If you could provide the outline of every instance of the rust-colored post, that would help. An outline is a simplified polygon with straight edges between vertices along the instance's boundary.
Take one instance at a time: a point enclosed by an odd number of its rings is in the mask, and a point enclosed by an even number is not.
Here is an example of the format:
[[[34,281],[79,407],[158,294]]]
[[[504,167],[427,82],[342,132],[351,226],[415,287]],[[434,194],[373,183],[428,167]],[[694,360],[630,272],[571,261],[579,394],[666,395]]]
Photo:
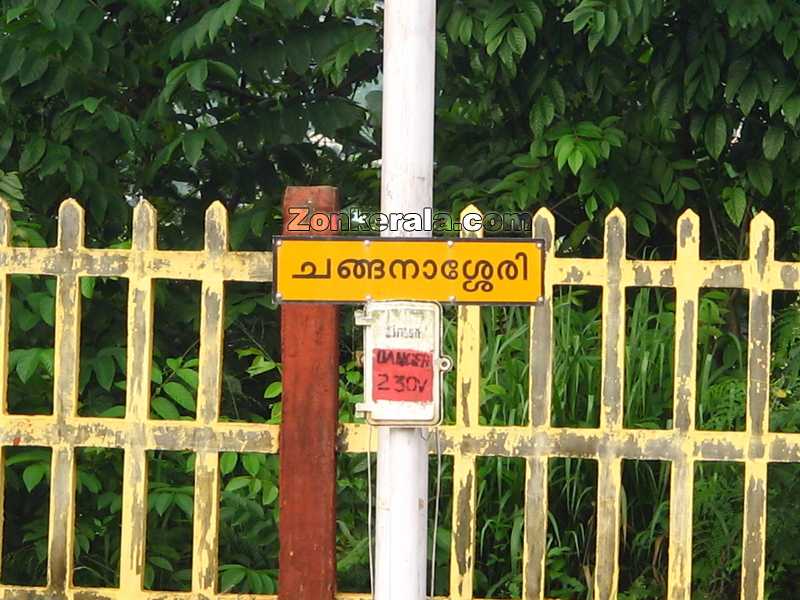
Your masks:
[[[339,325],[337,306],[321,304],[288,304],[281,307],[281,340],[283,371],[282,420],[280,431],[280,517],[279,521],[280,555],[279,596],[280,600],[332,600],[336,591],[335,538],[336,519],[335,504],[336,470],[335,453],[338,407]],[[287,230],[291,209],[331,212],[339,209],[337,189],[330,187],[288,187],[283,200],[284,235],[293,235],[300,232]],[[302,235],[329,235],[331,232],[309,231]]]

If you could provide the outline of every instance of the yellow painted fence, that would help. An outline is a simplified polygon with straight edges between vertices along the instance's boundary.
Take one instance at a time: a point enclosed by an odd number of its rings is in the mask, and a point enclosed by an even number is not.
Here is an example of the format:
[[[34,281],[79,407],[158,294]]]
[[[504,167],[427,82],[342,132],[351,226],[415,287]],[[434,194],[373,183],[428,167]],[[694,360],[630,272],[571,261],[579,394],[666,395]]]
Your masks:
[[[267,596],[217,593],[220,451],[276,453],[279,426],[219,421],[223,325],[224,281],[271,282],[271,253],[228,251],[226,213],[221,204],[211,205],[206,216],[205,248],[200,251],[163,251],[156,248],[156,213],[146,201],[134,209],[132,248],[128,250],[85,248],[83,242],[83,211],[73,199],[61,205],[56,248],[18,248],[9,246],[11,223],[8,206],[0,205],[0,379],[0,444],[52,447],[48,578],[46,588],[0,586],[0,597],[9,600],[44,599],[271,598]],[[460,307],[458,325],[456,423],[440,428],[443,453],[454,456],[450,599],[472,600],[476,531],[476,457],[486,456],[520,457],[526,459],[525,532],[523,571],[524,598],[535,600],[544,598],[547,515],[548,458],[577,457],[598,460],[597,534],[594,597],[598,600],[616,598],[621,524],[621,466],[624,459],[670,461],[671,469],[668,599],[690,598],[694,462],[699,461],[736,461],[745,464],[742,599],[763,599],[768,462],[800,462],[800,435],[768,432],[771,297],[774,290],[800,291],[800,264],[773,260],[774,223],[762,213],[751,222],[748,260],[699,260],[699,218],[689,211],[677,222],[677,259],[666,261],[629,260],[626,256],[626,226],[623,214],[615,209],[606,220],[604,258],[570,259],[554,256],[554,217],[542,209],[533,218],[533,235],[546,241],[545,302],[531,309],[531,357],[529,426],[479,426],[480,307]],[[749,290],[749,334],[746,430],[742,432],[701,431],[695,428],[697,316],[699,288],[741,288]],[[675,380],[672,430],[630,430],[623,427],[623,400],[626,287],[676,288]],[[599,429],[551,427],[553,289],[561,285],[602,286],[602,399]],[[196,421],[164,421],[148,419],[153,325],[153,279],[199,280],[202,284],[200,375]],[[196,453],[192,592],[143,591],[147,480],[147,450],[188,450]],[[81,306],[79,277],[120,277],[129,279],[126,413],[124,419],[77,417]],[[82,447],[120,448],[124,455],[120,588],[76,588],[72,584],[75,506],[75,449]],[[57,277],[54,395],[54,414],[43,416],[10,415],[6,406],[9,314],[9,276],[13,274],[48,275]],[[340,427],[340,451],[367,452],[369,435],[366,425],[345,424]],[[366,600],[365,594],[339,594],[339,599]]]

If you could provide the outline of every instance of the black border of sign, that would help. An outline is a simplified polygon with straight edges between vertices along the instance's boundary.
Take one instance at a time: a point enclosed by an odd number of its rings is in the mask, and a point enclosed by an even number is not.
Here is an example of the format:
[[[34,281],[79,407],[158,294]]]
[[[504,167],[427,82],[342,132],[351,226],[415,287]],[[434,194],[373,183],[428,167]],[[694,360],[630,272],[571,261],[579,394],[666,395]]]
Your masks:
[[[437,242],[446,243],[450,242],[459,243],[492,242],[511,243],[530,243],[538,245],[542,251],[541,286],[543,294],[545,289],[546,247],[545,239],[537,238],[470,238],[400,237],[371,237],[367,236],[351,237],[344,237],[277,235],[273,238],[272,253],[272,281],[273,285],[272,297],[274,304],[323,304],[346,305],[361,305],[367,303],[367,299],[350,301],[328,300],[285,300],[278,298],[278,258],[279,242],[285,241],[304,240],[332,242]],[[381,300],[381,302],[398,301],[415,302],[437,302],[442,305],[457,306],[534,306],[543,304],[544,300],[543,296],[532,302],[473,302],[456,300],[455,302],[445,301],[418,300],[401,297],[392,299]]]

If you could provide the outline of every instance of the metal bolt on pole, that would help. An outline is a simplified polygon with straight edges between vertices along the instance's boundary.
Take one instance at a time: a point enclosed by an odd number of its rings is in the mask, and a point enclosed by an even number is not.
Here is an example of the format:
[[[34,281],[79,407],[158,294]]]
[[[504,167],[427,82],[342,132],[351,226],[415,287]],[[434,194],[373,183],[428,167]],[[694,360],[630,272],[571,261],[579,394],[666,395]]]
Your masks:
[[[385,213],[422,213],[425,208],[432,208],[434,110],[435,78],[435,0],[385,0],[384,9],[383,121],[381,210]],[[380,427],[378,438],[376,526],[376,600],[421,600],[425,598],[427,538],[428,472],[428,445],[420,428]],[[389,236],[426,236],[426,232],[383,232]]]

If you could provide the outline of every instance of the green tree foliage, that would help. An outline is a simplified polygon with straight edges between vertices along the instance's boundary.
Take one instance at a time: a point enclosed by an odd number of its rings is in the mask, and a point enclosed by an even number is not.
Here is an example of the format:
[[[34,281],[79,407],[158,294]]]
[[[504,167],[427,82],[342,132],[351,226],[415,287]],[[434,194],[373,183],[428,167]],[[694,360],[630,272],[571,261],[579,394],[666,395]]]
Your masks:
[[[438,142],[444,162],[439,183],[445,197],[466,202],[478,199],[524,209],[544,204],[557,208],[559,217],[571,227],[565,250],[581,245],[589,232],[598,236],[600,218],[613,206],[622,206],[645,245],[672,245],[675,215],[687,207],[699,212],[717,240],[709,251],[726,255],[745,253],[743,232],[754,210],[766,209],[778,220],[795,226],[781,235],[783,254],[797,249],[798,181],[791,167],[800,154],[797,130],[800,100],[796,86],[799,62],[800,10],[795,2],[717,0],[705,3],[640,0],[528,1],[468,2],[440,1],[440,38],[442,94]]]
[[[197,2],[36,1],[4,2],[0,56],[2,86],[0,156],[5,174],[2,191],[15,200],[20,213],[52,214],[57,203],[70,193],[86,204],[92,221],[91,236],[107,241],[124,230],[129,220],[128,202],[147,196],[161,211],[161,223],[177,239],[196,241],[201,214],[210,201],[218,199],[241,213],[234,219],[233,244],[240,247],[248,236],[262,239],[273,229],[273,205],[285,185],[342,178],[348,161],[320,140],[321,135],[343,141],[342,153],[353,154],[373,146],[358,133],[367,113],[351,99],[359,84],[376,76],[379,63],[376,27],[344,15],[375,17],[364,8],[372,2],[336,2],[335,17],[329,2],[274,2],[231,0],[221,3]],[[24,178],[25,204],[17,179]]]
[[[349,207],[378,207],[382,3],[371,0],[2,0],[0,16],[0,191],[14,212],[13,244],[37,247],[55,243],[57,204],[71,194],[88,209],[87,244],[123,248],[129,243],[131,206],[145,196],[159,209],[159,245],[164,248],[200,248],[203,215],[210,202],[221,199],[231,215],[231,246],[264,250],[279,227],[278,201],[286,184],[335,184]],[[438,0],[435,203],[455,213],[472,201],[485,209],[534,210],[545,205],[556,213],[560,254],[599,254],[604,217],[612,207],[622,206],[632,227],[630,253],[664,258],[674,252],[675,218],[688,207],[702,215],[704,255],[745,256],[748,223],[757,210],[767,210],[778,222],[778,255],[797,260],[800,235],[799,130],[800,6],[792,0]],[[221,589],[272,593],[276,579],[277,466],[272,457],[222,455]],[[278,422],[281,390],[277,320],[263,289],[241,286],[227,290],[223,413],[227,419]],[[710,429],[738,429],[743,422],[746,308],[744,295],[719,291],[703,295],[698,369],[699,423]],[[123,281],[86,279],[80,284],[84,309],[79,413],[114,418],[124,415],[126,288]],[[548,585],[551,597],[587,597],[592,572],[596,473],[591,463],[572,460],[552,463]],[[572,289],[556,299],[555,424],[596,427],[599,386],[600,311],[596,293]],[[151,418],[194,418],[197,381],[199,288],[191,283],[158,285]],[[14,276],[8,408],[16,413],[48,413],[52,408],[54,280],[42,277]],[[477,589],[484,596],[520,594],[523,469],[512,461],[481,461]],[[668,296],[654,295],[630,301],[625,426],[667,427],[671,411],[672,348],[664,345],[674,329],[674,308]],[[150,456],[147,586],[184,589],[189,581],[192,456],[157,452]],[[663,597],[668,527],[668,473],[662,465],[641,463],[624,470],[626,526],[622,588],[627,599]],[[121,456],[94,449],[80,454],[75,582],[85,585],[115,585],[118,565]],[[41,583],[45,570],[49,450],[20,447],[6,451],[7,510],[3,580]],[[742,492],[735,468],[699,472],[695,530],[708,533],[697,549],[696,589],[710,598],[731,598],[737,588],[736,507]],[[481,422],[523,425],[527,414],[527,316],[517,309],[485,311]],[[339,466],[339,572],[342,589],[367,590],[365,457],[343,457]],[[776,303],[773,427],[797,432],[800,416],[793,399],[800,391],[797,305],[787,298]],[[356,336],[348,322],[341,372],[341,417],[349,420],[362,391]],[[774,597],[790,594],[799,560],[785,552],[786,543],[766,575]],[[446,495],[437,540],[437,592],[447,591],[449,510]],[[777,504],[769,535],[791,540],[792,506]],[[781,489],[793,490],[800,481],[792,471],[780,472]]]

